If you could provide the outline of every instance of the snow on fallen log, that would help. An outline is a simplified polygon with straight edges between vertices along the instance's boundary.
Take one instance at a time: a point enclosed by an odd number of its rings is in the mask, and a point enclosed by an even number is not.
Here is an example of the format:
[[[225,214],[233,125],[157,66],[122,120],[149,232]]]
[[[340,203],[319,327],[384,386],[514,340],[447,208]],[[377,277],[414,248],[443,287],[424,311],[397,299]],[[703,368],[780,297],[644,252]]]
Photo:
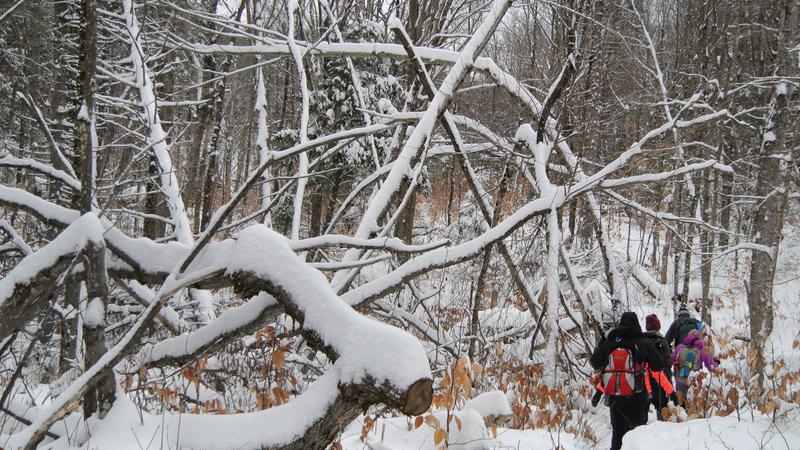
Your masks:
[[[224,277],[230,278],[235,288],[266,291],[282,304],[288,314],[303,325],[304,333],[311,343],[317,343],[328,356],[343,362],[341,382],[358,382],[367,377],[373,377],[378,384],[387,382],[402,389],[423,378],[431,378],[428,364],[422,344],[408,333],[359,314],[337,296],[322,273],[308,265],[292,251],[285,237],[261,225],[254,225],[240,232],[235,239],[222,241],[202,252],[190,267],[190,271],[199,270],[206,272],[225,271]],[[397,361],[403,361],[402,367],[398,367]]]
[[[630,272],[639,284],[652,296],[657,300],[665,301],[669,300],[671,293],[671,288],[659,282],[644,269],[641,265],[632,262]]]
[[[56,288],[60,279],[72,262],[84,249],[89,242],[103,246],[103,225],[95,213],[87,213],[64,230],[52,241],[40,249],[27,256],[0,281],[0,315],[4,320],[0,321],[0,338],[4,338],[15,330],[22,327],[36,316],[41,308],[47,304],[49,297]]]
[[[132,372],[138,371],[138,367],[158,367],[167,365],[180,366],[193,360],[202,354],[212,352],[228,343],[231,339],[253,333],[267,323],[275,319],[283,308],[275,308],[277,302],[273,297],[265,293],[261,293],[242,305],[230,308],[201,328],[170,338],[161,341],[155,344],[148,344],[142,348],[136,358],[137,367]]]

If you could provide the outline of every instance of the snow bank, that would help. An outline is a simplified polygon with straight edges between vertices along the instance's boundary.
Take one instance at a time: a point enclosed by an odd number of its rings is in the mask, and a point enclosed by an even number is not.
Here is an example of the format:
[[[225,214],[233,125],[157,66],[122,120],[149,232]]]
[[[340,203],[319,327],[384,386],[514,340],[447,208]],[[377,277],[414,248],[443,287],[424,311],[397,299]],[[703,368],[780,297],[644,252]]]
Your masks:
[[[377,449],[384,450],[416,449],[427,450],[435,450],[441,447],[444,443],[434,444],[434,429],[425,422],[418,428],[414,428],[413,424],[414,420],[400,417],[390,418],[379,418],[374,427],[366,439],[366,445],[360,439],[362,420],[355,421],[343,432],[342,447],[347,450]],[[461,423],[461,429],[457,427],[455,420],[451,419],[447,438],[448,448],[455,450],[486,450],[495,448],[495,442],[486,428],[480,415],[476,411],[470,410],[454,411]],[[447,416],[445,411],[437,411],[432,414],[444,428],[446,426]]]
[[[743,414],[740,421],[735,415],[702,419],[679,423],[658,422],[634,429],[623,437],[623,450],[652,450],[654,441],[658,443],[659,450],[681,450],[698,448],[710,450],[749,449],[786,449],[800,448],[800,423],[796,414],[793,420],[772,422],[768,416],[756,414],[752,420],[749,414]]]
[[[511,407],[505,393],[501,391],[490,391],[479,395],[465,403],[462,410],[473,410],[477,412],[483,417],[493,417],[504,416],[513,414]]]
[[[542,429],[527,430],[507,429],[498,429],[497,435],[495,439],[497,443],[496,449],[551,450],[557,448],[568,450],[583,448],[587,448],[585,444],[581,443],[574,435],[566,432],[550,431]],[[598,446],[595,448],[602,448],[605,446]]]

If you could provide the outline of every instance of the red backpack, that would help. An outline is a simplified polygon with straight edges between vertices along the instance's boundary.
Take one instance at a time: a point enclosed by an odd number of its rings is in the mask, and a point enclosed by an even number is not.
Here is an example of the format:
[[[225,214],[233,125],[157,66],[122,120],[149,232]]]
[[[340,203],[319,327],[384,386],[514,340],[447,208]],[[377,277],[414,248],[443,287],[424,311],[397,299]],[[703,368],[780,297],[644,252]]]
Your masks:
[[[643,365],[635,362],[632,351],[624,348],[615,348],[609,356],[609,361],[606,367],[603,371],[602,380],[603,391],[610,396],[630,396],[642,390],[643,370]]]

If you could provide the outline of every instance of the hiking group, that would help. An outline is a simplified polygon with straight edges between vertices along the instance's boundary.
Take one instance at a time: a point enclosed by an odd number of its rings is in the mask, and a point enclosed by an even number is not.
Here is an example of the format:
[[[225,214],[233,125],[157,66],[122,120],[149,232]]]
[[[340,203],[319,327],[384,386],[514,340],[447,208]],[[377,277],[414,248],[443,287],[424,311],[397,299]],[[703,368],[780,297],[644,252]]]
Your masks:
[[[647,423],[650,404],[654,406],[658,420],[662,420],[662,412],[671,400],[675,406],[685,407],[690,381],[690,374],[704,366],[712,370],[720,364],[707,351],[703,341],[703,323],[692,317],[686,306],[681,306],[675,319],[664,336],[660,334],[661,325],[658,317],[654,314],[648,315],[645,320],[646,332],[642,331],[637,315],[633,312],[626,312],[621,315],[618,326],[601,338],[589,361],[599,375],[592,403],[595,407],[604,395],[609,408],[612,431],[611,449],[616,450],[621,447],[624,434],[633,428]]]

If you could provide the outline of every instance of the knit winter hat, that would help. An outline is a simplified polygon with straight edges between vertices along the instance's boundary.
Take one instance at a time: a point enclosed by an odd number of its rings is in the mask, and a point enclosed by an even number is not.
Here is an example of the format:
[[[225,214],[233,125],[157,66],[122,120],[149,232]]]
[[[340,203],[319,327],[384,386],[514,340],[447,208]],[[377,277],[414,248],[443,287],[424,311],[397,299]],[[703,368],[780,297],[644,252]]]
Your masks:
[[[661,327],[660,321],[656,314],[651,314],[646,317],[646,331],[660,331]]]
[[[679,318],[687,317],[691,317],[691,314],[688,308],[684,305],[685,306],[681,306],[677,314]]]

